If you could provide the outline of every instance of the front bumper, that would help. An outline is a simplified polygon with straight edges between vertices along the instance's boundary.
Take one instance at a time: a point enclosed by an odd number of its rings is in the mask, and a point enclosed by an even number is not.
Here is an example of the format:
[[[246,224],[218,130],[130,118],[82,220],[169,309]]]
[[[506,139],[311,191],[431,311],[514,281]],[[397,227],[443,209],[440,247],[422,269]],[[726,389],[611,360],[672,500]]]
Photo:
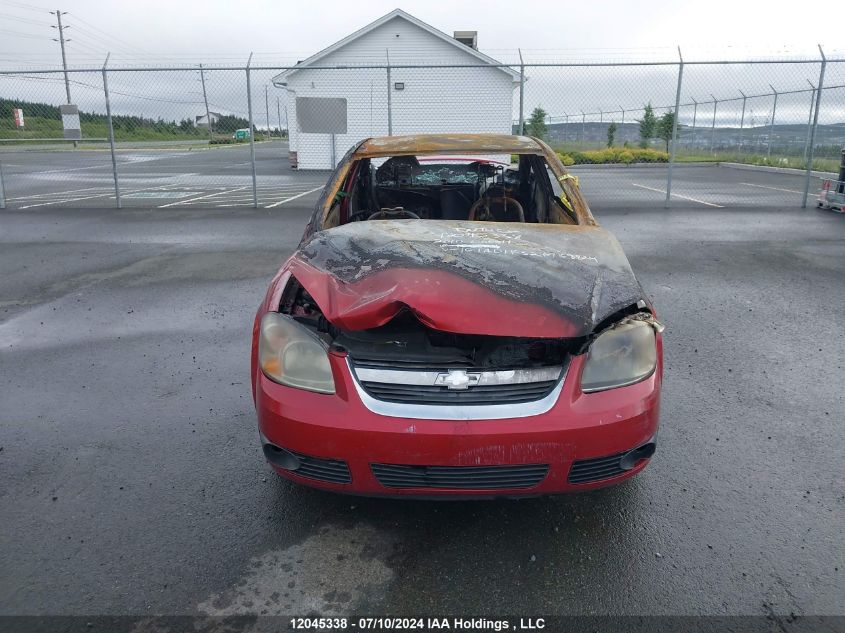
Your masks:
[[[652,376],[634,385],[586,395],[578,388],[584,356],[573,358],[556,403],[546,412],[528,417],[481,420],[443,420],[394,417],[373,413],[361,402],[344,356],[330,354],[336,389],[335,395],[317,394],[280,385],[256,372],[255,397],[262,443],[282,448],[309,461],[310,467],[290,471],[293,461],[271,459],[271,465],[282,476],[301,484],[334,491],[366,495],[466,496],[471,497],[544,495],[591,489],[615,484],[636,474],[648,464],[648,458],[629,460],[625,470],[601,465],[636,448],[651,444],[657,433],[663,356],[658,352],[658,366]],[[343,462],[348,468],[348,479],[331,474]],[[524,473],[548,466],[535,482]],[[505,470],[507,477],[496,479],[501,467],[528,467]],[[583,472],[593,472],[604,478],[584,480]]]

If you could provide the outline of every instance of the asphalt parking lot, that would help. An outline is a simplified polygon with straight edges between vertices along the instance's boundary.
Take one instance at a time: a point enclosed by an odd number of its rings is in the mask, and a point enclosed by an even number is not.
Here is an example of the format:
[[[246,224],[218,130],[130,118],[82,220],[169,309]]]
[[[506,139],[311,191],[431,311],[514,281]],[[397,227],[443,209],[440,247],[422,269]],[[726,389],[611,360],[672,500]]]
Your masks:
[[[176,145],[165,148],[123,147],[118,149],[117,159],[122,205],[128,208],[244,208],[253,205],[250,150],[248,143],[228,146],[209,147]],[[54,151],[7,147],[0,154],[8,207],[22,210],[55,207],[115,207],[114,185],[110,153],[107,148]],[[778,173],[713,164],[677,163],[673,176],[672,205],[679,208],[782,207],[801,205],[805,177],[800,172]],[[581,179],[582,186],[593,204],[603,208],[626,208],[632,205],[662,205],[665,199],[668,168],[666,164],[652,165],[578,165],[569,169]],[[256,142],[256,174],[258,207],[274,208],[289,204],[319,189],[325,184],[328,172],[291,170],[289,162],[287,141]],[[821,180],[814,176],[811,181],[811,206],[820,187]]]
[[[669,211],[654,205],[592,205],[599,220],[618,236],[667,327],[662,424],[656,457],[642,475],[616,488],[572,496],[515,501],[419,502],[342,497],[300,488],[275,477],[261,455],[249,387],[249,341],[254,311],[277,266],[295,248],[317,192],[272,209],[154,208],[9,209],[0,214],[0,498],[0,613],[7,615],[175,614],[436,613],[758,615],[772,619],[776,630],[789,630],[793,615],[843,614],[845,499],[843,401],[845,338],[845,216],[811,209],[717,207],[686,201]]]

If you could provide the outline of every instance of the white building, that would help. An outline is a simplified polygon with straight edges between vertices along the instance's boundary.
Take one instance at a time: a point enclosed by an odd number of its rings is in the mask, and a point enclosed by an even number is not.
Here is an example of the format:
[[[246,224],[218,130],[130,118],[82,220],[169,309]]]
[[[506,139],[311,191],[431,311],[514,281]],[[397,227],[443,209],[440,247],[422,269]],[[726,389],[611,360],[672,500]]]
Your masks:
[[[195,127],[208,127],[207,115],[204,114],[195,116]],[[211,119],[212,125],[213,127],[223,115],[216,112],[211,111],[208,113]]]
[[[285,90],[292,159],[300,169],[330,169],[358,141],[371,136],[453,132],[460,133],[512,133],[514,90],[519,84],[519,71],[495,65],[500,63],[476,50],[476,32],[460,31],[451,37],[401,10],[397,9],[273,78],[274,85]],[[338,113],[343,102],[303,101],[304,97],[345,99],[346,133],[310,132],[304,131],[340,122]],[[401,66],[426,64],[473,66],[460,68],[405,68]],[[389,58],[390,73],[385,67]],[[301,108],[297,113],[297,98]]]

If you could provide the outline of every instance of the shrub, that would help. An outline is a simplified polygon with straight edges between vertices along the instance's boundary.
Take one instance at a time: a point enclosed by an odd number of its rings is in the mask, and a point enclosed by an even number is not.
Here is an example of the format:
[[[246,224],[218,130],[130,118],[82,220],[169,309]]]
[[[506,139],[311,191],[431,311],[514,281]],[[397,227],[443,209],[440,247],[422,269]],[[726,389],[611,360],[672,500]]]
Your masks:
[[[666,152],[652,149],[607,148],[600,150],[574,151],[565,153],[559,152],[558,154],[564,165],[597,164],[621,164],[644,163],[667,163],[670,155]]]

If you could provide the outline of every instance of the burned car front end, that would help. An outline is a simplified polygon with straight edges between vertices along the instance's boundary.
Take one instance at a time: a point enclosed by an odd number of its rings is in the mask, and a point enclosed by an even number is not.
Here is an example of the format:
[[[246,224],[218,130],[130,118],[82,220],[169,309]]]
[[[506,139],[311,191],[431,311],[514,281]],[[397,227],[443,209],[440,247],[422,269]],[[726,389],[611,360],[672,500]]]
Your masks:
[[[552,211],[502,175],[496,198],[512,197],[522,217],[478,220],[446,218],[445,180],[428,199],[441,201],[397,219],[385,213],[356,221],[355,197],[370,198],[354,187],[365,152],[359,147],[336,172],[298,251],[281,267],[255,317],[252,360],[253,390],[263,451],[270,465],[284,477],[309,486],[356,494],[488,497],[552,494],[594,488],[619,482],[641,471],[655,451],[662,371],[662,330],[616,239],[595,224],[571,182],[560,195],[561,221],[551,222]],[[566,181],[541,142],[518,137],[500,137],[501,150],[514,138],[541,168]],[[467,189],[467,213],[497,202],[472,200],[478,194]],[[399,186],[380,190],[381,199],[411,191]],[[431,183],[415,187],[426,195]],[[525,181],[534,176],[521,167]]]

